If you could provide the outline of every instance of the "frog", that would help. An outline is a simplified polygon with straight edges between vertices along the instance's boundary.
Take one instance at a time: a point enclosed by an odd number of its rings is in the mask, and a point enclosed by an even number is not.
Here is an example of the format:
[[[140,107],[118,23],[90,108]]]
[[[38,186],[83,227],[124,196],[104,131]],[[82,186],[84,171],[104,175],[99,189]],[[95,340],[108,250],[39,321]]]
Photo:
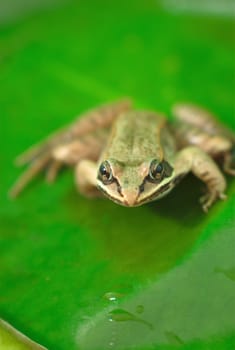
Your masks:
[[[207,109],[191,103],[178,103],[173,106],[171,119],[167,118],[163,113],[152,110],[139,110],[134,108],[130,98],[124,98],[120,100],[98,106],[83,113],[68,125],[50,135],[43,141],[31,147],[22,154],[16,158],[16,164],[22,166],[27,164],[28,167],[14,184],[9,193],[11,197],[16,198],[30,181],[40,172],[45,171],[47,182],[53,183],[63,167],[73,167],[75,176],[75,184],[79,192],[88,198],[97,197],[105,197],[120,205],[128,207],[136,207],[159,199],[170,193],[182,180],[190,172],[205,184],[206,193],[198,199],[205,213],[218,199],[225,200],[226,181],[224,173],[235,176],[235,134],[226,127]]]

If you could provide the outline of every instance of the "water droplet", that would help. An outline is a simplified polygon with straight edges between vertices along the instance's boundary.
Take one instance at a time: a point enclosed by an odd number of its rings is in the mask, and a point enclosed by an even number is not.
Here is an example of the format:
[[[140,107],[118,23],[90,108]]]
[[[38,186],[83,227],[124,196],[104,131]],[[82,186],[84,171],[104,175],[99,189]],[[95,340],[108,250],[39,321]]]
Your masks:
[[[136,310],[136,312],[140,314],[144,312],[144,306],[142,305],[137,305]]]
[[[122,297],[123,297],[123,294],[116,292],[108,292],[104,294],[103,297],[105,299],[109,301],[116,301]]]

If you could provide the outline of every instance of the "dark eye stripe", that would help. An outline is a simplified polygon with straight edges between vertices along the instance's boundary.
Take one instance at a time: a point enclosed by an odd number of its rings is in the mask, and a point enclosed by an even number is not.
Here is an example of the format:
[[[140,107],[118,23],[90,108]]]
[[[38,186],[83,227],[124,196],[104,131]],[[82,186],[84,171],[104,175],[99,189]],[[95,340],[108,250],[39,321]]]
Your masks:
[[[111,196],[110,195],[105,189],[106,188],[104,188],[98,184],[97,186],[100,191],[106,196],[112,200],[120,204],[122,204],[122,202],[117,199],[116,199]],[[115,178],[114,177],[112,183],[115,182],[117,186],[117,192],[121,195],[119,196],[123,197],[123,194],[121,190],[121,187],[117,179]],[[104,184],[103,181],[102,183]]]

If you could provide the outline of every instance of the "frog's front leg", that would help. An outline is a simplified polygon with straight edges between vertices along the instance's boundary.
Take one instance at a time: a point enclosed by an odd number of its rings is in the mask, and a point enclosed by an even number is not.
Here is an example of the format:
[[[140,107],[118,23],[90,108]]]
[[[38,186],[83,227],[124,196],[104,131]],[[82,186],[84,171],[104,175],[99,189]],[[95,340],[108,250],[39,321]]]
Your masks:
[[[200,199],[204,211],[207,212],[209,207],[218,199],[226,199],[224,192],[226,188],[226,183],[225,179],[223,175],[216,164],[211,157],[198,147],[189,146],[178,153],[175,162],[175,167],[176,179],[181,176],[186,174],[191,171],[197,177],[205,183],[207,187],[207,194]]]
[[[95,162],[88,160],[84,159],[79,162],[78,163],[75,168],[75,182],[80,193],[87,197],[100,197],[101,193],[96,186],[97,170],[97,165]]]

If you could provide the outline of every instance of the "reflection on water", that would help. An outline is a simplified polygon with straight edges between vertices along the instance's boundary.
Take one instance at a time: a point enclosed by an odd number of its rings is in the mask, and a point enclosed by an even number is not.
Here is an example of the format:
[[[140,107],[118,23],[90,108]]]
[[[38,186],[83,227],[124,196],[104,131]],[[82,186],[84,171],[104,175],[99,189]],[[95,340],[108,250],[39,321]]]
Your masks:
[[[115,321],[119,322],[130,321],[134,321],[142,323],[149,327],[151,329],[153,329],[153,325],[150,323],[134,315],[134,314],[127,311],[123,309],[113,309],[108,315],[109,321]]]
[[[182,339],[177,335],[174,332],[170,331],[165,331],[165,335],[169,343],[169,344],[176,345],[183,345],[184,343]]]
[[[228,278],[233,281],[235,281],[235,267],[233,267],[229,269],[222,268],[218,267],[216,267],[214,271],[217,273],[221,273],[225,275]]]

